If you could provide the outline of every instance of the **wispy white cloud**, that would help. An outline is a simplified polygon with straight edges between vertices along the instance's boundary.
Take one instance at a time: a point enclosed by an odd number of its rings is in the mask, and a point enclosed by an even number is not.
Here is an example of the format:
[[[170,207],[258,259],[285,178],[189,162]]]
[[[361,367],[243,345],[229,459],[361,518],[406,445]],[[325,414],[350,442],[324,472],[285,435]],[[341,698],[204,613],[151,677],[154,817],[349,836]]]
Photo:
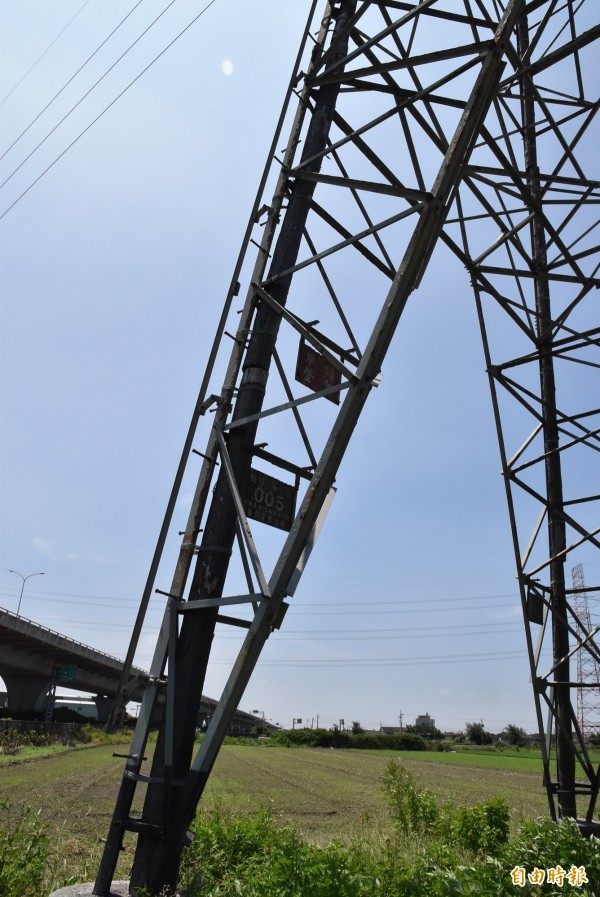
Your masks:
[[[32,540],[32,545],[37,552],[46,557],[54,560],[57,556],[52,543],[47,539],[40,537],[34,537]]]

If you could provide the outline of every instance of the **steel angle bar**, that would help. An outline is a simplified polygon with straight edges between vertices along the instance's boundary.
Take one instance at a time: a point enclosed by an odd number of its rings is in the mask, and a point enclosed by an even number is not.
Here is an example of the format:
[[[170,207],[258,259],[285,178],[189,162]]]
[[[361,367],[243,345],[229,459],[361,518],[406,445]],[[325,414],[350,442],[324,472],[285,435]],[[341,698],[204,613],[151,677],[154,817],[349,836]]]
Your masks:
[[[583,191],[598,189],[600,186],[600,181],[589,179],[584,176],[580,178],[575,178],[571,176],[553,174],[540,171],[537,177],[543,182],[547,182],[547,188],[551,189],[556,184],[574,187]],[[484,165],[477,163],[471,163],[465,167],[466,174],[473,175],[488,175],[496,177],[506,177],[506,171],[503,167],[499,167]],[[522,180],[526,179],[527,173],[518,167],[513,160],[511,167],[512,174]],[[516,128],[512,136],[520,136],[521,130]],[[581,199],[586,197],[585,191]],[[493,180],[488,183],[495,183]]]
[[[334,122],[341,132],[346,134],[352,144],[373,166],[378,171],[393,185],[404,186],[398,178],[391,170],[358,134],[348,122],[347,123],[337,110],[334,114]],[[336,152],[337,148],[335,144],[330,144],[329,152],[332,154]],[[386,115],[386,120],[392,117],[392,112]],[[343,141],[344,144],[349,141]]]
[[[512,470],[518,460],[542,430],[542,425],[540,421],[532,432],[522,444],[512,458],[507,462],[506,467]]]
[[[381,43],[384,38],[397,31],[405,24],[409,22],[422,11],[426,9],[437,2],[437,0],[425,0],[416,7],[412,5],[406,14],[393,22],[365,42],[364,49],[369,48]],[[323,56],[319,64],[314,70],[314,78],[324,68],[327,72],[332,71],[341,66],[345,66],[363,52],[362,47],[360,50],[349,52],[342,61],[331,61],[333,47],[330,49]]]
[[[236,538],[248,589],[250,593],[254,593],[255,589],[245,544],[241,529],[238,522],[236,529]],[[255,606],[253,610],[257,610]]]
[[[591,286],[587,285],[582,285],[582,289],[578,296],[573,301],[556,319],[556,325],[557,329],[563,326],[565,321],[568,319],[573,312],[581,303],[591,290]],[[597,272],[598,267],[596,269]]]
[[[548,509],[550,508],[558,514],[563,522],[582,535],[582,539],[556,553],[553,557],[555,558],[562,557],[569,553],[575,548],[588,541],[596,547],[600,548],[600,543],[594,538],[596,534],[600,532],[600,528],[591,531],[587,530],[582,526],[572,517],[564,511],[564,503],[561,509],[556,504],[552,505],[548,497],[543,495],[535,490],[522,480],[511,474],[507,474],[507,478],[518,485],[523,491],[527,493],[539,504]],[[538,572],[546,566],[552,558],[550,558],[544,563],[529,573]]]
[[[395,267],[391,261],[380,239],[380,232],[384,231],[387,227],[407,217],[411,214],[419,211],[421,205],[412,205],[397,216],[392,216],[374,225],[369,219],[368,227],[354,234],[340,224],[336,217],[329,212],[321,205],[313,202],[313,212],[346,240],[318,254],[320,259],[350,245],[351,245],[375,267],[391,279],[395,272]],[[362,244],[363,238],[373,235],[380,250],[386,261],[381,261],[378,256]],[[350,191],[356,199],[354,191]]]
[[[324,265],[322,264],[322,260],[318,259],[316,263],[322,280],[326,287],[340,320],[349,339],[352,344],[353,351],[359,360],[361,356],[361,351],[348,320],[344,312],[338,297],[328,276]],[[304,236],[310,251],[314,257],[318,254],[315,245],[305,228]]]
[[[238,525],[244,539],[261,592],[264,597],[270,597],[269,588],[263,570],[248,520],[243,506],[243,502],[239,492],[232,464],[223,435],[220,429],[215,424],[215,431],[220,453],[227,476],[238,519]]]
[[[431,198],[430,194],[424,190],[418,190],[396,185],[356,179],[344,176],[336,176],[320,173],[309,172],[299,168],[290,172],[291,176],[298,177],[327,185],[345,187],[351,190],[359,191],[360,190],[373,193],[404,198],[414,202],[424,202]]]
[[[260,446],[254,446],[253,453],[256,457],[260,458],[281,469],[290,472],[300,479],[311,480],[313,465],[301,467],[267,451]]]
[[[382,230],[395,223],[421,211],[423,203],[412,207],[386,219],[374,226],[367,228],[356,234],[352,234],[340,225],[338,221],[318,204],[313,203],[313,210],[339,233],[345,235],[346,239],[320,252],[316,255],[300,262],[276,276],[265,280],[263,284],[268,285],[307,267],[352,245],[379,270],[392,280],[395,272],[382,262],[372,253],[360,244],[361,240],[374,233]]]
[[[259,284],[253,284],[260,298],[268,304],[309,343],[335,367],[337,371],[350,380],[355,379],[355,373],[346,367],[324,344],[315,334],[314,330],[309,327],[294,314],[275,300],[264,287]],[[341,348],[337,347],[341,355],[346,354]],[[329,345],[334,345],[332,341],[328,339]]]
[[[425,6],[424,4],[416,7],[417,13],[415,20],[419,17],[430,18],[436,18],[447,21],[450,21],[474,27],[485,27],[493,30],[495,23],[490,19],[478,18],[471,14],[454,12],[447,10],[439,9],[435,6]],[[379,6],[388,9],[393,9],[405,11],[415,10],[416,3],[402,2],[399,0],[372,0]]]
[[[534,527],[524,554],[521,559],[519,566],[522,571],[524,571],[529,560],[531,553],[534,548],[542,526],[546,516],[547,510],[544,505],[541,510],[537,521]]]
[[[516,82],[524,75],[529,76],[537,74],[541,72],[572,55],[576,51],[599,39],[600,37],[600,24],[589,29],[557,50],[542,57],[536,62],[521,68],[518,72],[510,76],[501,82],[500,87],[500,91]]]
[[[201,784],[203,777],[207,776],[212,766],[225,732],[230,714],[240,701],[251,674],[259,658],[264,643],[270,634],[276,618],[277,606],[282,604],[284,596],[293,594],[316,541],[325,518],[335,495],[335,489],[330,489],[315,518],[312,530],[308,538],[303,540],[304,546],[297,556],[296,566],[286,584],[275,576],[271,578],[269,585],[272,591],[272,599],[262,604],[257,613],[236,660],[206,735],[192,764],[192,772],[198,776]],[[192,804],[193,797],[188,803]],[[288,537],[288,544],[292,540]]]
[[[543,225],[547,238],[546,250],[553,242],[566,259],[570,254],[555,228],[544,212],[542,199],[532,188],[527,185],[527,181],[519,177],[516,172],[511,171],[512,165],[502,152],[496,140],[484,129],[487,145],[505,167],[507,173],[511,175],[513,183],[517,189],[526,207],[531,210],[535,220]],[[582,271],[575,264],[573,266],[577,281],[586,282]],[[547,271],[544,276],[548,276]]]
[[[218,607],[232,605],[237,605],[249,603],[256,604],[268,596],[262,593],[251,593],[242,595],[230,596],[225,596],[206,599],[200,599],[184,603],[179,608],[178,612],[181,614],[193,613],[199,610],[211,607]]]
[[[491,43],[489,40],[484,42],[477,42],[419,55],[412,55],[407,59],[390,62],[379,62],[371,66],[352,70],[347,70],[343,73],[338,74],[327,72],[316,78],[313,84],[317,85],[347,81],[351,83],[354,78],[362,78],[369,75],[381,75],[404,70],[408,68],[413,69],[439,62],[467,56],[474,56],[477,60],[484,57],[490,47]],[[452,70],[452,78],[456,77],[457,68]],[[362,43],[359,47],[360,52],[364,53]]]
[[[559,283],[581,284],[592,287],[600,288],[600,278],[596,277],[587,277],[581,278],[576,275],[567,275],[552,273],[548,272],[546,276],[549,281]],[[535,280],[536,276],[536,272],[526,269],[507,269],[496,266],[481,266],[480,270],[484,273],[512,277],[517,277]]]
[[[561,515],[570,526],[577,531],[582,534],[582,538],[548,558],[545,562],[533,569],[528,571],[529,575],[534,575],[540,572],[544,569],[550,566],[551,562],[563,559],[577,548],[588,542],[596,548],[600,548],[600,542],[594,538],[600,531],[600,527],[590,532],[586,530],[569,517],[562,514]]]
[[[225,625],[233,626],[239,628],[249,629],[251,624],[249,620],[238,618],[231,617],[226,615],[218,614],[216,618],[216,623],[221,623]]]
[[[312,449],[309,438],[301,418],[300,412],[295,404],[290,404],[291,409],[304,445],[311,463],[312,468],[316,467],[317,461],[316,457]],[[280,359],[277,349],[274,349],[273,358],[285,392],[288,399],[288,403],[294,403],[294,397],[285,371]]]
[[[465,264],[479,295],[479,303],[481,307],[481,314],[483,314],[483,303],[481,303],[481,295],[492,298],[498,305],[500,305],[516,326],[530,339],[535,338],[534,334],[533,323],[530,319],[531,311],[524,305],[503,295],[467,258],[459,249],[458,245],[446,233],[442,233],[442,239]],[[486,369],[490,375],[496,376],[502,367],[494,363],[490,359]],[[518,313],[519,309],[527,316],[527,322],[522,319]]]
[[[176,649],[179,630],[177,613],[178,601],[172,598],[168,600],[169,628],[169,643],[168,647],[169,671],[167,681],[165,715],[164,771],[164,795],[163,830],[168,831],[172,816],[173,762],[174,707],[176,684],[175,668],[176,664]]]
[[[579,651],[584,647],[587,647],[587,642],[591,640],[593,642],[595,636],[600,630],[600,626],[596,627],[593,632],[588,635],[585,639],[581,639],[576,629],[569,624],[567,619],[564,621],[568,628],[570,633],[575,637],[576,643],[565,655],[558,659],[556,661],[550,670],[541,677],[547,679],[567,660],[574,656]]]
[[[231,431],[246,424],[287,410],[291,410],[300,406],[343,390],[348,389],[351,384],[350,381],[327,387],[310,395],[295,399],[288,402],[240,419],[233,420],[222,428],[223,432]]]
[[[596,436],[600,433],[600,429],[595,431],[587,431],[582,435],[572,438],[570,442],[563,443],[549,452],[545,452],[539,455],[535,458],[518,466],[513,466],[511,470],[513,474],[519,473],[537,464],[546,459],[555,453],[564,453],[575,445],[586,444],[587,440],[592,436]],[[564,428],[560,428],[563,433],[567,433]]]
[[[415,115],[414,107],[417,101],[423,100],[424,104],[435,101],[446,104],[446,98],[440,99],[431,93],[477,66],[481,61],[480,56],[462,65],[450,74],[439,79],[432,84],[425,88],[420,88],[411,94],[409,98],[398,102],[389,110],[357,128],[353,129],[348,125],[341,127],[342,118],[334,115],[334,122],[346,132],[346,136],[331,144],[328,150],[303,160],[301,165],[308,165],[332,151],[336,151],[350,142],[362,148],[357,139],[392,118],[403,108]],[[445,152],[447,148],[447,140],[438,135],[438,148]],[[393,175],[391,183],[397,182],[397,178]],[[428,136],[436,143],[432,132]],[[463,103],[460,108],[465,108]],[[379,161],[379,167],[383,164]]]
[[[513,241],[513,238],[524,228],[529,226],[535,214],[531,213],[517,223],[507,228],[499,215],[496,223],[502,222],[502,232],[495,241],[486,248],[477,258],[473,259],[473,264],[480,265],[482,261],[510,240],[519,253],[525,256],[526,252],[524,247],[520,241]]]

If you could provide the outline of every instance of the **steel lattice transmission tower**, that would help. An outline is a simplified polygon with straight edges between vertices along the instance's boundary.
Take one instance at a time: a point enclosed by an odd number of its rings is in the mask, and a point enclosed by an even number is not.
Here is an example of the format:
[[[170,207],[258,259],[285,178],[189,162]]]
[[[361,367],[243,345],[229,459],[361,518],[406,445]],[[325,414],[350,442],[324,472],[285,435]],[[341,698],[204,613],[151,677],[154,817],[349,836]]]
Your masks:
[[[154,895],[175,882],[186,834],[227,728],[268,637],[281,626],[333,498],[339,467],[367,399],[379,382],[386,354],[409,297],[417,289],[438,243],[443,243],[468,272],[475,295],[499,439],[539,725],[544,741],[545,780],[552,816],[574,816],[585,798],[585,818],[592,823],[599,779],[576,727],[571,670],[575,629],[563,567],[572,548],[598,549],[597,513],[599,497],[588,490],[598,477],[598,413],[590,380],[599,370],[597,317],[599,184],[588,169],[597,159],[598,139],[591,130],[599,100],[587,94],[599,30],[595,0],[424,0],[327,0],[322,11],[314,1],[294,67],[281,116],[232,280],[157,545],[122,678],[123,693],[150,596],[158,583],[168,598],[150,675],[93,893],[108,895],[123,839],[130,831],[138,838],[130,890],[147,886]],[[240,633],[239,651],[207,733],[193,756],[197,713],[216,626]],[[180,487],[199,460],[190,452],[205,431],[188,521],[170,581],[161,564]],[[159,691],[166,691],[166,706],[151,771],[142,766],[149,725]],[[142,817],[131,816],[136,788],[146,790]],[[551,739],[557,742],[556,766],[550,764]]]
[[[600,656],[595,638],[600,629],[599,625],[593,623],[590,605],[590,592],[586,587],[584,573],[582,564],[577,564],[572,570],[573,602],[573,612],[577,625],[577,639],[579,646],[577,653],[577,679],[578,683],[577,706],[577,720],[583,739],[588,739],[594,735],[600,735]]]

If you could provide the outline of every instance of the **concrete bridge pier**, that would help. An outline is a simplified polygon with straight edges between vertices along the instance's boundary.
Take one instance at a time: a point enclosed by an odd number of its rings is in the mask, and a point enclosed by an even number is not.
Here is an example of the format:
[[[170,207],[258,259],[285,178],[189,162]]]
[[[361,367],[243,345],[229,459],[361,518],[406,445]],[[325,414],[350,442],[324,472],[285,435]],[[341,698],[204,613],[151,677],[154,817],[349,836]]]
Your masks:
[[[108,721],[110,712],[114,701],[114,695],[105,695],[99,694],[94,697],[94,701],[96,705],[98,718],[98,722],[105,723]],[[128,700],[127,696],[122,696],[119,702],[115,722],[117,728],[121,727],[125,721],[126,707]]]
[[[48,676],[23,673],[14,674],[3,670],[2,675],[7,691],[7,701],[9,710],[21,713],[40,713],[44,711],[46,697],[52,681]]]

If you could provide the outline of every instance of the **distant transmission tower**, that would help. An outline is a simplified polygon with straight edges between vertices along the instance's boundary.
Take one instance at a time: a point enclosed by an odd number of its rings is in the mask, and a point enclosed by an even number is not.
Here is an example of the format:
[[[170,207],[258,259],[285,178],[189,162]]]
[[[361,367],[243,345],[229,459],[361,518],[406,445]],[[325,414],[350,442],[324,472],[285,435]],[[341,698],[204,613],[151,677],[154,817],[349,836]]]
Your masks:
[[[600,626],[594,626],[590,609],[590,597],[585,585],[583,565],[578,563],[572,570],[573,600],[573,614],[577,622],[577,636],[582,645],[577,652],[577,679],[578,683],[577,702],[577,720],[584,740],[600,733],[600,659],[595,637]]]

